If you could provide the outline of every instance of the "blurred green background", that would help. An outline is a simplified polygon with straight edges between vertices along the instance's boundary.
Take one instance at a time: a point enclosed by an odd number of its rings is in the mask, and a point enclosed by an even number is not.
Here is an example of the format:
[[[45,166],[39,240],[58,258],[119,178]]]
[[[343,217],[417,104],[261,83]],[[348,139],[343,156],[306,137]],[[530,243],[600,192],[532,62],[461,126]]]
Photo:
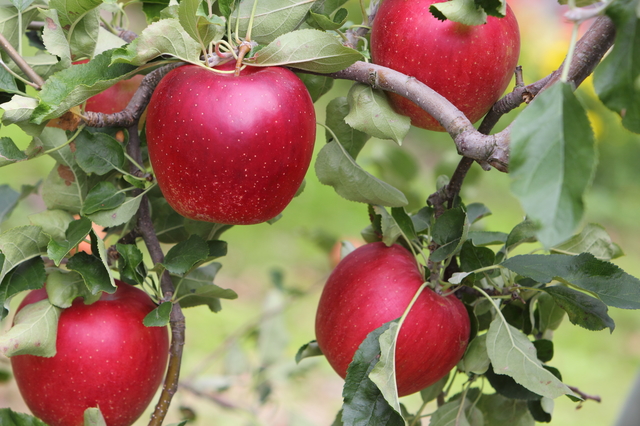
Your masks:
[[[223,311],[214,315],[203,307],[187,309],[187,339],[184,353],[181,389],[175,397],[167,424],[195,414],[194,425],[330,425],[340,406],[342,381],[322,358],[305,359],[297,366],[293,357],[300,346],[314,338],[314,311],[322,286],[336,261],[330,251],[341,238],[360,242],[359,233],[368,223],[367,206],[342,200],[330,187],[320,185],[312,168],[308,173],[305,191],[285,210],[283,218],[275,223],[233,228],[222,236],[229,244],[229,255],[220,260],[223,266],[215,284],[237,291],[239,300],[223,302]],[[610,313],[617,326],[613,333],[588,331],[565,322],[555,334],[555,356],[551,364],[561,370],[565,382],[588,394],[601,396],[603,403],[587,402],[581,408],[567,398],[556,399],[553,425],[611,425],[615,421],[640,366],[640,314],[613,308]],[[589,80],[577,91],[588,110],[598,141],[601,163],[587,198],[587,221],[602,224],[627,254],[614,262],[631,274],[640,277],[640,214],[640,138],[621,129],[619,117],[600,106]],[[402,188],[414,203],[421,203],[434,191],[437,175],[450,174],[459,160],[449,136],[413,129],[400,148],[389,141],[371,140],[358,159],[371,172]],[[561,63],[567,50],[570,27],[561,20],[562,9],[552,0],[534,2],[522,0],[510,2],[520,20],[523,49],[521,59],[527,84],[551,72]],[[461,195],[466,203],[483,202],[494,214],[481,222],[484,229],[507,232],[524,217],[517,201],[509,193],[509,177],[494,170],[486,174],[475,164]],[[0,184],[8,184],[18,191],[23,184],[35,184],[46,176],[54,163],[46,157],[0,169]],[[32,195],[21,203],[1,230],[29,223],[28,215],[45,209],[40,197]],[[0,384],[0,406],[27,411],[12,381]],[[337,82],[331,92],[317,103],[318,121],[323,121],[326,102],[333,97],[346,95],[350,82]],[[11,126],[0,128],[0,136],[11,136],[23,149],[29,142],[21,132]],[[415,395],[404,399],[412,411],[421,404]],[[325,143],[324,133],[319,127],[316,151]],[[518,112],[504,118],[498,127],[504,127]],[[146,413],[135,425],[147,424]],[[0,358],[0,367],[8,361]]]

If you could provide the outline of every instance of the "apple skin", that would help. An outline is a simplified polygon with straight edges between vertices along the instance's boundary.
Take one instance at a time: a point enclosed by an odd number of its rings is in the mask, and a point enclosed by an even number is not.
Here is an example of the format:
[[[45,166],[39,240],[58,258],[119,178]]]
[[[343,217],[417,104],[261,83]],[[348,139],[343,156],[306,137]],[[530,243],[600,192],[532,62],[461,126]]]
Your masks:
[[[136,75],[129,79],[120,81],[102,92],[88,99],[86,102],[85,110],[88,111],[109,114],[120,112],[125,109],[140,85],[144,75]],[[85,59],[80,61],[74,62],[74,64],[81,64],[89,62]]]
[[[452,21],[440,21],[429,12],[431,4],[444,2],[446,0],[384,0],[381,4],[371,29],[371,52],[373,62],[416,78],[443,96],[464,113],[471,122],[475,122],[485,115],[504,92],[510,82],[516,68],[520,49],[520,36],[517,19],[508,5],[505,18],[488,17],[486,25],[468,26]],[[411,118],[412,125],[430,130],[444,131],[436,120],[413,102],[395,93],[386,92],[395,111]]]
[[[358,347],[369,333],[385,323],[401,316],[424,281],[413,255],[406,249],[398,245],[387,246],[380,241],[359,247],[344,258],[330,275],[321,295],[317,312],[315,326],[318,345],[335,371],[344,378],[348,367]],[[399,396],[404,396],[420,391],[444,377],[461,359],[467,347],[470,330],[470,320],[465,307],[454,295],[442,296],[427,287],[423,291],[412,308],[401,328],[396,349],[396,377]]]
[[[84,426],[83,414],[86,408],[99,406],[108,426],[130,426],[142,414],[153,398],[164,376],[169,352],[169,339],[166,327],[145,327],[141,321],[156,306],[145,292],[127,284],[117,281],[118,288],[114,294],[103,293],[100,300],[90,305],[85,305],[80,297],[74,301],[72,306],[64,310],[59,318],[57,341],[57,354],[51,358],[29,355],[18,355],[11,357],[13,372],[22,397],[33,414],[51,426]],[[29,292],[16,311],[27,305],[48,298],[44,288]]]
[[[194,65],[186,65],[173,70],[165,76],[155,90],[148,107],[146,129],[149,155],[159,187],[169,204],[180,214],[190,219],[232,225],[244,225],[260,223],[276,217],[290,202],[300,187],[311,161],[315,139],[316,123],[314,107],[308,91],[300,79],[288,69],[276,67],[247,67],[237,76],[219,73]],[[227,70],[232,69],[232,64],[220,68]]]

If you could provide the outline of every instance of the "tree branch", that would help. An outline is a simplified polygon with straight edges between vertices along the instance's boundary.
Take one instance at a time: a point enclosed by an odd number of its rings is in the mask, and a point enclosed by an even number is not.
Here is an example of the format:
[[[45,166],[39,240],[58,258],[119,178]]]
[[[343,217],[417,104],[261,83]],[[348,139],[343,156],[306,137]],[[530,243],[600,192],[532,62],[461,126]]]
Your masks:
[[[14,62],[24,73],[31,81],[38,90],[43,84],[44,86],[44,81],[41,76],[39,76],[9,42],[1,32],[0,34],[0,46],[9,56]]]
[[[363,62],[357,62],[346,69],[329,75],[334,78],[353,80],[380,89],[393,92],[405,97],[415,103],[431,115],[443,126],[453,139],[460,154],[479,162],[488,164],[503,172],[508,172],[510,133],[510,127],[495,135],[485,135],[475,129],[470,121],[452,104],[432,89],[415,79],[388,68]],[[608,17],[603,16],[598,18],[577,44],[569,75],[569,80],[576,88],[593,71],[613,44],[615,37],[615,27]],[[543,90],[559,80],[562,66],[550,75],[530,85],[518,88],[497,103],[490,113],[495,122],[505,113],[530,100]]]

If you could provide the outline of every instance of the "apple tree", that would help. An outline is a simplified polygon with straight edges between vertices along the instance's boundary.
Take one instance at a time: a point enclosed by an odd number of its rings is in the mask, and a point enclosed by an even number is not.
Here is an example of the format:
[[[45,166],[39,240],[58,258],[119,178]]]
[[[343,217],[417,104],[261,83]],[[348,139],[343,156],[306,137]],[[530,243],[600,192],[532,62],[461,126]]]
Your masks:
[[[336,196],[363,205],[370,224],[361,233],[365,246],[343,246],[343,258],[329,278],[317,309],[315,338],[301,347],[295,359],[302,365],[312,356],[324,356],[345,382],[334,425],[526,425],[552,421],[554,399],[567,396],[579,404],[594,397],[566,383],[553,362],[553,335],[565,316],[571,324],[590,330],[615,329],[607,308],[640,309],[640,281],[610,262],[623,254],[602,226],[584,223],[584,198],[598,166],[596,140],[584,103],[575,91],[591,75],[600,104],[620,115],[618,126],[640,134],[640,4],[639,0],[564,1],[574,31],[564,59],[549,76],[526,83],[526,71],[517,65],[521,45],[516,16],[505,0],[384,0],[348,5],[346,0],[146,0],[126,2],[92,0],[9,0],[0,4],[0,103],[2,126],[17,125],[30,139],[25,148],[8,136],[0,138],[0,167],[48,156],[56,163],[46,178],[36,186],[0,186],[0,222],[30,193],[41,197],[46,208],[0,234],[0,318],[14,323],[0,338],[0,351],[11,359],[25,402],[42,420],[0,408],[2,425],[129,425],[141,414],[139,404],[108,405],[123,391],[123,382],[94,380],[79,386],[87,360],[66,364],[52,389],[29,377],[39,364],[48,372],[67,352],[87,344],[63,332],[74,309],[97,315],[102,304],[136,288],[144,290],[145,310],[114,334],[124,343],[141,323],[158,334],[170,329],[170,346],[134,338],[124,348],[156,347],[154,371],[167,367],[149,425],[162,425],[178,387],[187,325],[183,309],[203,305],[218,313],[222,299],[235,299],[238,294],[213,283],[228,250],[223,234],[234,227],[269,221],[275,228],[293,197],[305,197],[305,177],[333,187]],[[363,167],[360,155],[373,139],[391,140],[400,147],[412,126],[447,133],[460,160],[450,176],[441,176],[426,201],[411,201],[401,178],[389,183],[384,166],[377,174]],[[465,200],[459,194],[474,163],[493,173],[503,173],[527,216],[513,229],[483,229],[482,220],[492,212],[479,200]],[[95,372],[113,362],[105,376],[123,374],[152,395],[159,386],[153,372],[134,378],[122,352],[95,357]],[[39,293],[14,316],[8,306],[12,298],[30,289]],[[94,333],[105,333],[120,312],[112,307]],[[327,99],[336,80],[350,81],[349,92]],[[134,29],[128,18],[131,7],[140,7],[146,20]],[[502,116],[520,107],[518,115],[503,130],[492,132]],[[420,391],[421,404],[411,407],[400,397]],[[318,104],[324,105],[325,122],[315,122]],[[429,414],[424,409],[434,400],[437,408]]]

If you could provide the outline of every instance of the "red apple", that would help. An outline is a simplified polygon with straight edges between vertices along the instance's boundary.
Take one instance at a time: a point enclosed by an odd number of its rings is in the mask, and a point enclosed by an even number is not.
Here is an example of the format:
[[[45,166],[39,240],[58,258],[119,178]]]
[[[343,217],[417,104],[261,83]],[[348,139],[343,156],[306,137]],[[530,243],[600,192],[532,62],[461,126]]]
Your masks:
[[[85,106],[86,111],[97,112],[109,114],[115,113],[124,110],[137,90],[144,76],[142,75],[136,75],[129,79],[121,81],[110,87],[104,91],[88,99]],[[81,60],[73,64],[80,64],[88,62],[88,60]]]
[[[146,130],[149,155],[160,189],[170,205],[183,216],[197,220],[225,224],[254,224],[269,220],[281,213],[295,195],[303,180],[311,160],[315,138],[315,112],[309,93],[300,79],[292,71],[277,67],[246,67],[239,76],[216,72],[200,66],[187,65],[178,68],[167,74],[156,88],[148,106]],[[228,70],[234,68],[232,64],[222,68]]]
[[[446,0],[386,0],[381,3],[371,31],[371,51],[373,62],[393,69],[416,78],[446,98],[459,109],[473,122],[484,116],[505,91],[515,71],[520,51],[520,38],[518,25],[515,16],[509,6],[505,18],[488,17],[485,25],[469,26],[448,20],[443,22],[435,18],[429,11],[430,5]],[[393,108],[399,113],[409,117],[413,125],[425,129],[442,131],[443,129],[437,121],[414,103],[403,97],[393,93],[387,93]]]
[[[344,258],[330,275],[321,295],[316,317],[316,338],[320,348],[335,371],[344,378],[348,367],[358,347],[368,334],[385,323],[401,316],[424,281],[413,255],[400,245],[388,247],[381,241],[359,247]],[[429,288],[425,288],[413,306],[400,330],[396,351],[396,377],[399,396],[412,394],[440,380],[458,363],[466,349],[470,331],[470,321],[464,305],[453,295],[441,296]]]
[[[119,281],[115,294],[103,293],[100,300],[90,305],[85,305],[79,297],[71,306],[63,311],[59,320],[55,356],[50,358],[30,355],[18,355],[11,357],[13,372],[22,397],[34,415],[51,426],[82,426],[84,409],[99,406],[108,426],[129,426],[142,414],[154,396],[163,378],[169,353],[168,333],[166,327],[145,327],[142,319],[156,306],[144,291]],[[31,291],[22,302],[17,311],[29,304],[45,299],[47,295],[44,289]]]

